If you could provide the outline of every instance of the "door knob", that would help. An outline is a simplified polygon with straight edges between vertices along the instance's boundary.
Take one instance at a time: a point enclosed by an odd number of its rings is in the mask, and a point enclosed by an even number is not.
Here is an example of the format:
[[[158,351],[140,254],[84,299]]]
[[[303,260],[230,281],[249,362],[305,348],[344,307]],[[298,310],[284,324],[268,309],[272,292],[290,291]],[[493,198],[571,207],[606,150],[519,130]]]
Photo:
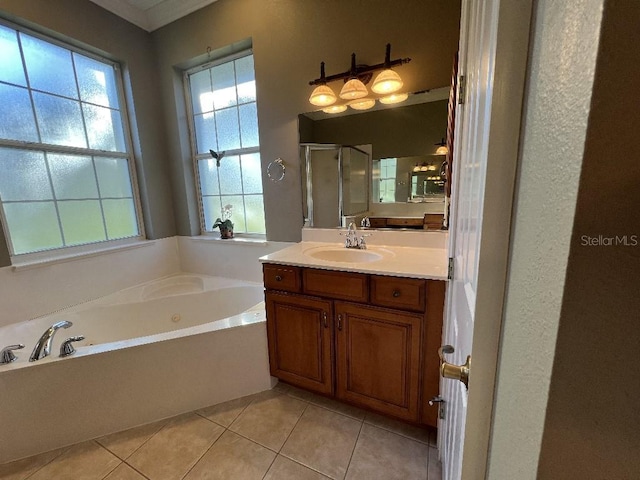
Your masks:
[[[462,365],[456,365],[448,363],[444,358],[445,354],[450,354],[455,352],[454,347],[450,345],[446,345],[439,348],[438,352],[440,359],[440,373],[443,378],[455,379],[461,381],[468,389],[468,380],[471,357],[467,356],[466,364]]]

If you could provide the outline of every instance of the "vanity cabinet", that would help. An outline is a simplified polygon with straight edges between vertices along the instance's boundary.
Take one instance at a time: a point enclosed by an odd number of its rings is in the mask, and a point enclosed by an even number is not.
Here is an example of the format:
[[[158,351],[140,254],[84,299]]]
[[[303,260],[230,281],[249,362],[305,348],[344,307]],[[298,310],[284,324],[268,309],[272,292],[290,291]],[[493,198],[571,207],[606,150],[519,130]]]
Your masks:
[[[437,407],[429,407],[427,401],[438,393],[438,359],[436,350],[440,343],[444,297],[444,281],[438,281],[298,267],[265,263],[263,267],[267,316],[267,326],[271,374],[288,383],[384,414],[412,422],[436,426]]]

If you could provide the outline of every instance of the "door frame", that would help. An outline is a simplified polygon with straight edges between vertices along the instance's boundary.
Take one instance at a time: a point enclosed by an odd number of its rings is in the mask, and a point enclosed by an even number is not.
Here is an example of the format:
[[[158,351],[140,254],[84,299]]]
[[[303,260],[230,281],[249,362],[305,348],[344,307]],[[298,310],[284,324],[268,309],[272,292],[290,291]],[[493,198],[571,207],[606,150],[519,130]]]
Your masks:
[[[486,247],[481,249],[478,264],[478,277],[468,404],[465,435],[463,444],[462,479],[475,479],[486,478],[493,420],[493,411],[508,266],[511,225],[517,166],[520,149],[521,127],[528,60],[530,34],[533,0],[501,0],[495,11],[491,13],[493,22],[497,22],[495,56],[486,60],[494,62],[490,117],[484,120],[489,122],[488,158],[483,202],[482,235],[481,243]]]

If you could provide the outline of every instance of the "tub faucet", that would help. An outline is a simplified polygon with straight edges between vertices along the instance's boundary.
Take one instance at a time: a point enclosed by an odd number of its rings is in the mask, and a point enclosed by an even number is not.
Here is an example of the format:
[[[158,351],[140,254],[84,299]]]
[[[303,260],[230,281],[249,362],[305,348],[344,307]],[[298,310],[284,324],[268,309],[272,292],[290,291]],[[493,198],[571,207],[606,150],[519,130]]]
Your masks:
[[[57,330],[61,328],[68,328],[73,325],[72,322],[66,321],[61,321],[54,324],[45,331],[38,341],[29,359],[30,362],[36,361],[46,357],[51,353],[51,347],[53,338]]]

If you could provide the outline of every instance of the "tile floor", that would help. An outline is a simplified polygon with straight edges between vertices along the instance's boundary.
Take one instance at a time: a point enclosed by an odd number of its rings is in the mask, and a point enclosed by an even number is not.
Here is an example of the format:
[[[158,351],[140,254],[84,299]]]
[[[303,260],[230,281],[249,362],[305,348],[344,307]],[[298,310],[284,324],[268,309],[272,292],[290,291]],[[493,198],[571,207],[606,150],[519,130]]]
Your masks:
[[[435,445],[435,432],[414,427],[279,383],[274,389],[154,423],[0,466],[0,479],[5,480],[198,480],[209,479],[238,480],[324,480],[328,479],[441,480],[441,472]]]

